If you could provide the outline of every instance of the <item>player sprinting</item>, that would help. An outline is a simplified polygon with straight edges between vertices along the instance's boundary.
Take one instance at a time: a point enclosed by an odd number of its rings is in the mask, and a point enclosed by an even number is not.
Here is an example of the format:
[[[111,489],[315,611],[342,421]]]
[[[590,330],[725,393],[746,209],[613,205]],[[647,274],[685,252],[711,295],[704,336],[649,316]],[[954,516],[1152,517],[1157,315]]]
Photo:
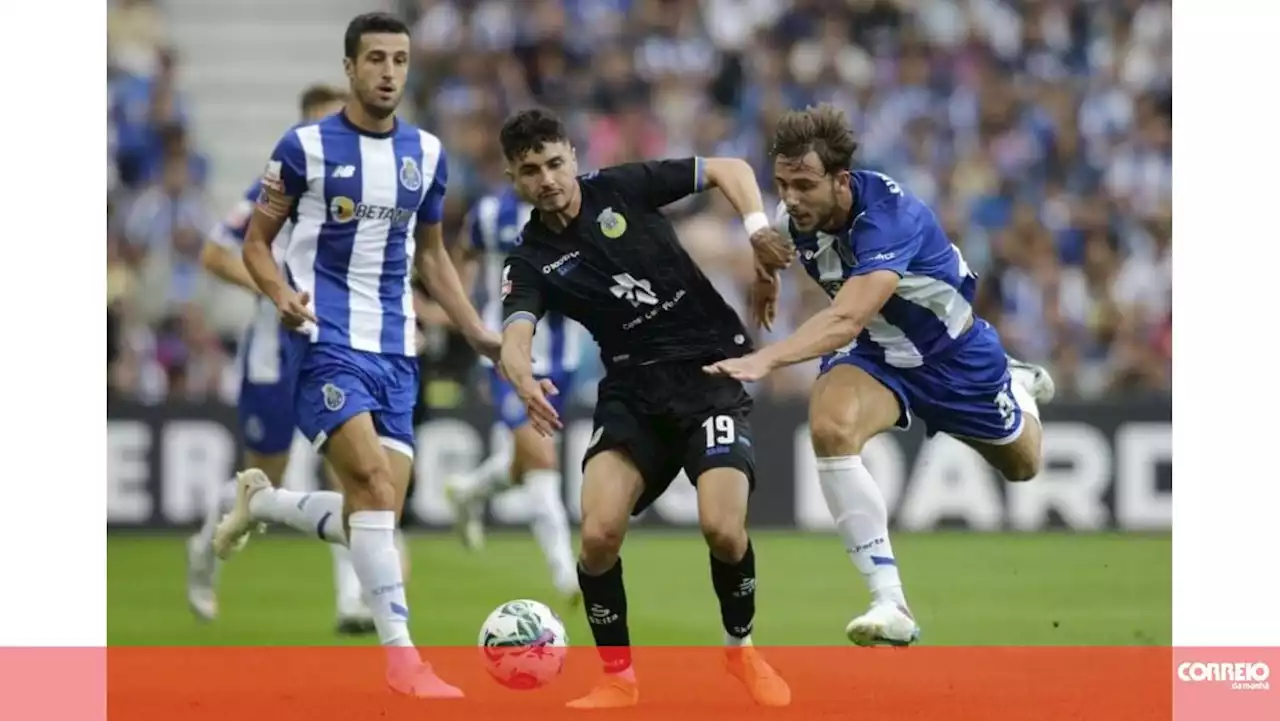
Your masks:
[[[944,432],[972,446],[1010,481],[1027,481],[1038,473],[1041,461],[1041,432],[1037,403],[1052,400],[1054,386],[1046,370],[1007,358],[995,329],[972,312],[976,280],[957,248],[948,239],[931,209],[884,174],[850,170],[857,144],[841,111],[826,105],[786,114],[777,126],[773,149],[775,178],[781,199],[776,227],[793,238],[806,271],[832,296],[832,304],[801,325],[791,337],[748,355],[710,365],[707,372],[746,381],[758,380],[777,368],[821,357],[821,374],[811,395],[810,427],[822,492],[849,555],[868,582],[873,599],[870,609],[845,627],[850,640],[861,645],[907,645],[918,639],[919,629],[908,608],[888,532],[885,498],[859,456],[867,440],[890,428],[908,428],[914,414],[925,422],[930,434]]]
[[[562,497],[562,477],[555,438],[543,436],[532,426],[518,395],[489,359],[481,357],[500,422],[512,433],[512,444],[491,456],[472,472],[450,478],[446,483],[446,494],[455,508],[462,540],[469,549],[479,549],[484,543],[483,512],[486,500],[516,485],[523,487],[531,514],[530,528],[550,568],[553,585],[572,605],[580,598],[568,520]],[[490,328],[501,328],[501,274],[506,255],[512,250],[534,207],[520,200],[512,188],[479,199],[466,218],[462,240],[455,247],[454,260],[463,271],[464,284],[479,275],[483,315]],[[551,399],[558,411],[572,386],[582,349],[582,326],[558,314],[548,314],[540,320],[533,350],[535,375],[551,380],[562,393]]]
[[[295,501],[293,495],[275,490],[259,470],[241,473],[235,506],[215,530],[214,548],[221,557],[233,551],[259,522],[304,517],[317,537],[348,546],[382,645],[388,649],[387,683],[396,691],[420,697],[457,698],[462,692],[441,680],[413,648],[400,554],[393,539],[410,478],[415,439],[412,415],[419,386],[410,263],[417,267],[432,295],[480,353],[495,355],[500,343],[471,306],[447,252],[440,227],[447,177],[447,158],[438,137],[395,118],[410,62],[410,38],[404,22],[382,12],[356,16],[346,30],[344,64],[352,96],[340,114],[290,129],[279,142],[264,172],[263,188],[245,238],[243,259],[258,288],[274,302],[286,326],[299,329],[291,348],[297,371],[295,403],[299,428],[328,461],[342,484],[343,494],[315,493]],[[282,274],[272,257],[270,243],[287,220],[294,222]]]
[[[501,130],[501,146],[518,194],[537,207],[503,268],[503,369],[526,406],[531,425],[548,436],[561,426],[549,397],[558,392],[552,383],[535,375],[531,351],[537,323],[547,313],[559,313],[581,322],[599,343],[607,376],[600,382],[594,432],[584,460],[581,537],[578,578],[589,623],[606,671],[605,681],[586,696],[568,704],[576,708],[618,708],[637,704],[639,692],[632,664],[620,549],[631,516],[654,502],[683,468],[698,490],[700,525],[710,549],[711,574],[726,638],[728,667],[761,705],[784,706],[790,701],[790,688],[750,645],[755,611],[755,557],[745,526],[754,468],[748,414],[752,401],[740,382],[706,376],[701,369],[706,363],[747,352],[751,343],[740,320],[690,258],[659,208],[709,187],[718,187],[741,215],[764,266],[781,267],[790,262],[794,249],[769,227],[752,169],[741,160],[692,158],[620,165],[578,178],[575,154],[561,120],[544,110],[528,110],[509,118]]]
[[[241,248],[253,206],[261,192],[261,182],[257,180],[212,234],[202,250],[202,263],[214,276],[258,295],[255,312],[240,345],[241,383],[237,406],[239,426],[245,444],[244,467],[260,469],[275,488],[281,486],[296,426],[294,408],[294,379],[285,356],[289,330],[282,327],[274,305],[259,293],[241,258]],[[202,529],[188,540],[187,586],[189,607],[201,620],[212,621],[218,613],[216,589],[217,563],[212,541],[217,523],[234,503],[237,485],[233,478],[221,488],[209,506]],[[348,634],[373,633],[373,620],[361,597],[361,589],[345,545],[333,544],[338,633]],[[314,122],[340,111],[346,100],[346,92],[319,83],[306,89],[300,99],[302,122]],[[291,223],[285,222],[279,239],[272,244],[273,259],[282,266]],[[340,490],[326,465],[326,475],[334,491]]]

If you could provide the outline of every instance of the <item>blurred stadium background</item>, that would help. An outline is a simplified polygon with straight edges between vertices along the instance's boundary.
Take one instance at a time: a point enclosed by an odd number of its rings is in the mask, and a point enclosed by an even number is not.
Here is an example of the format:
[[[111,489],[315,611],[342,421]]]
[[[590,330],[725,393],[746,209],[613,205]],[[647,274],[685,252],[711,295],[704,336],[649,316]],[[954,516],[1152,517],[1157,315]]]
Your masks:
[[[403,114],[442,136],[452,156],[446,232],[455,233],[470,202],[503,183],[495,131],[507,111],[537,102],[560,111],[570,123],[583,169],[655,156],[734,155],[751,160],[767,193],[773,188],[766,156],[773,121],[786,109],[822,100],[845,108],[862,142],[859,165],[885,171],[934,205],[981,281],[979,311],[998,327],[1011,353],[1053,368],[1061,401],[1046,411],[1046,471],[1036,482],[1008,490],[971,452],[946,438],[924,444],[917,434],[883,437],[866,455],[890,497],[908,591],[931,644],[1168,644],[1170,639],[1171,97],[1171,3],[1151,0],[387,0],[380,5],[351,0],[116,0],[108,3],[108,476],[109,642],[113,644],[334,644],[328,553],[312,541],[274,531],[224,570],[222,620],[199,627],[184,608],[181,534],[195,522],[207,489],[233,472],[238,455],[230,405],[238,388],[237,343],[252,300],[204,274],[197,260],[206,232],[255,176],[282,130],[295,121],[297,93],[312,81],[341,82],[341,34],[351,16],[374,8],[399,12],[411,25],[416,56]],[[414,497],[406,514],[413,533],[415,637],[426,643],[469,643],[489,607],[509,598],[549,594],[537,549],[521,532],[518,495],[494,504],[495,523],[516,526],[480,554],[467,554],[445,533],[449,515],[438,494],[442,474],[478,461],[496,435],[469,348],[442,328],[424,325],[422,426]],[[833,643],[865,593],[828,527],[805,442],[803,405],[814,367],[779,375],[757,390],[762,485],[753,515],[762,567],[760,642]],[[635,638],[642,643],[715,643],[719,633],[700,540],[691,525],[689,494],[677,488],[645,518],[626,546]],[[735,305],[743,306],[751,256],[733,212],[713,192],[670,208],[689,249]],[[776,335],[788,332],[824,301],[816,285],[789,277]],[[572,509],[592,398],[588,383],[566,437],[567,496]],[[288,484],[315,485],[315,459],[302,444]],[[584,621],[571,613],[571,634],[588,639]],[[600,373],[594,349],[587,349],[587,373]]]

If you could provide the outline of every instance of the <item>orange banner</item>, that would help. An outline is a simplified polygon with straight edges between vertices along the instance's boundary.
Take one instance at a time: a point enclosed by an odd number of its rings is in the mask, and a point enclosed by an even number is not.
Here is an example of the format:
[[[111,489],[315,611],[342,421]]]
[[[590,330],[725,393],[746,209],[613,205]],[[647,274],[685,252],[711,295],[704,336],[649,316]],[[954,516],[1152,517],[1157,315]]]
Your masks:
[[[725,672],[723,648],[683,647],[636,647],[633,658],[641,696],[635,708],[601,713],[617,718],[701,721],[730,713],[736,721],[785,717],[899,721],[957,719],[981,721],[1053,721],[1060,718],[1090,721],[1163,721],[1172,718],[1173,650],[1159,647],[1062,647],[862,649],[850,647],[763,647],[758,650],[791,685],[793,703],[786,709],[756,708],[737,679]],[[116,647],[108,650],[108,718],[132,721],[225,721],[229,718],[280,721],[287,719],[469,720],[497,718],[550,719],[578,717],[584,712],[565,709],[566,702],[588,692],[600,673],[598,657],[591,647],[571,648],[563,673],[545,688],[529,691],[510,690],[489,678],[479,648],[420,648],[444,679],[466,691],[466,699],[451,701],[414,700],[392,695],[383,684],[383,654],[379,648],[279,647]],[[64,686],[53,693],[78,693]]]

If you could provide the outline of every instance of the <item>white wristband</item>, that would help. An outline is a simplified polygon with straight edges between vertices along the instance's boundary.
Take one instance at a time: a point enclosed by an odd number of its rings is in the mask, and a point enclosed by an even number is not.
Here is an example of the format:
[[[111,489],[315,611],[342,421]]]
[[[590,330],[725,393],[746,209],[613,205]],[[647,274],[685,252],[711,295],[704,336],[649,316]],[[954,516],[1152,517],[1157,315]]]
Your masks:
[[[746,214],[743,218],[744,227],[749,237],[770,226],[770,222],[768,216],[764,213],[759,211]]]

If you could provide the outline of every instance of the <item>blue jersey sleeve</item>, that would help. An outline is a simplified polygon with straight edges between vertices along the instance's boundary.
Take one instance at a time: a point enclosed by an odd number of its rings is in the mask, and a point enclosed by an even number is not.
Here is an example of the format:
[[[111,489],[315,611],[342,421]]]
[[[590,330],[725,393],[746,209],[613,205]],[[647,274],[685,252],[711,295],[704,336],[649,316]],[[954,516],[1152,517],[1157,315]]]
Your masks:
[[[243,245],[244,239],[256,200],[260,195],[262,185],[260,181],[255,181],[244,195],[232,208],[227,215],[217,226],[211,240],[219,245],[233,249],[238,249]]]
[[[278,142],[271,156],[261,181],[262,185],[295,199],[301,196],[307,188],[306,167],[306,154],[296,130],[291,129]]]
[[[890,270],[902,277],[921,248],[922,234],[914,224],[903,224],[894,202],[887,202],[878,207],[870,209],[857,219],[850,235],[853,243],[853,254],[856,262],[851,271],[851,276],[865,275],[878,270]]]
[[[428,224],[438,224],[443,220],[444,202],[448,179],[448,167],[447,154],[442,146],[439,151],[436,167],[433,173],[431,183],[426,192],[418,212],[418,222]]]

